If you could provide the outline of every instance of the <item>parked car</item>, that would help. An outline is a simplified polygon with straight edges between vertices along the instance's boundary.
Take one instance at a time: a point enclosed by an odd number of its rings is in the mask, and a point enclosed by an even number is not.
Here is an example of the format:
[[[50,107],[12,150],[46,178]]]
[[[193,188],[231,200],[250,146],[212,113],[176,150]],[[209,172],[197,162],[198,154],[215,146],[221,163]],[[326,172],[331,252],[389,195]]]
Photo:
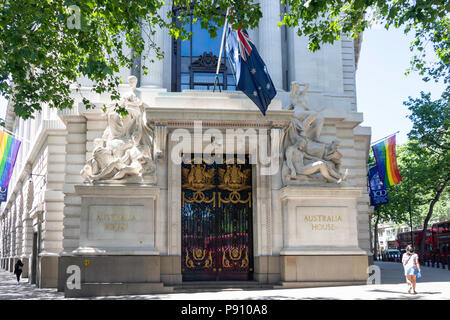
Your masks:
[[[383,259],[383,261],[399,261],[399,258],[400,260],[402,253],[399,251],[401,250],[393,249],[387,249],[389,250],[385,250],[382,255]]]

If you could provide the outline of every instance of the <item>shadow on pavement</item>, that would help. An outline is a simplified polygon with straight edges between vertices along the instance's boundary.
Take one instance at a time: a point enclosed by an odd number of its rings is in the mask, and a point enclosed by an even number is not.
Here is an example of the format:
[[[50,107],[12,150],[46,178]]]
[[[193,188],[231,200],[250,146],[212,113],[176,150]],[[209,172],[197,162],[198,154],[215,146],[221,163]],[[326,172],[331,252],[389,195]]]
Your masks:
[[[408,295],[415,296],[415,295],[408,294],[407,292],[403,291],[399,292],[401,291],[384,290],[378,289],[373,289],[375,290],[370,290],[370,292],[391,293],[402,294]],[[418,292],[417,295],[426,294],[440,294],[443,292]]]

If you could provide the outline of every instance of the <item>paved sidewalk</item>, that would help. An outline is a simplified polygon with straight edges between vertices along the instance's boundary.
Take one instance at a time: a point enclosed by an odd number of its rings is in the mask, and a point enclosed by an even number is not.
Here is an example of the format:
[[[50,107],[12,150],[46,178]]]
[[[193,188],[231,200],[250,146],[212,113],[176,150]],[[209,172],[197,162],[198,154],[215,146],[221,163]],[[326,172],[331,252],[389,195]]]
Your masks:
[[[422,266],[422,276],[417,285],[417,295],[408,294],[403,274],[403,269],[401,263],[385,262],[375,262],[381,271],[381,284],[377,285],[314,288],[267,290],[253,290],[229,289],[218,292],[182,293],[111,297],[102,297],[92,298],[92,300],[217,300],[292,300],[296,299],[315,300],[430,300],[450,300],[450,271]],[[16,284],[15,277],[11,272],[0,270],[0,300],[7,300],[64,299],[63,293],[59,293],[54,289],[37,289],[35,285],[28,284],[24,278],[19,285]]]
[[[0,300],[44,300],[64,299],[64,293],[59,293],[54,289],[40,289],[36,287],[36,285],[29,284],[27,278],[20,279],[20,284],[17,284],[16,276],[11,272],[0,269]]]

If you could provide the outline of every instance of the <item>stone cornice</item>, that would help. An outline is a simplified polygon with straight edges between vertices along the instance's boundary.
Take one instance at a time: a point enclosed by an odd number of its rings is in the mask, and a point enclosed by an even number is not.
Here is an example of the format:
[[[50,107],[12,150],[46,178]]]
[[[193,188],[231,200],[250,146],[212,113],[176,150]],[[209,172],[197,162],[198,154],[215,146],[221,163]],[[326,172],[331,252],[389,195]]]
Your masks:
[[[332,198],[339,197],[339,199],[349,198],[350,199],[354,199],[362,195],[362,188],[344,187],[335,186],[331,185],[326,187],[314,186],[289,186],[285,187],[280,190],[280,196],[281,200],[288,198],[328,198],[326,199]]]
[[[87,184],[83,185],[75,185],[75,189],[78,195],[82,197],[97,197],[99,196],[117,198],[154,198],[159,196],[160,192],[160,188],[150,185],[116,184],[118,185],[98,184],[93,185]],[[124,190],[131,191],[124,193]]]

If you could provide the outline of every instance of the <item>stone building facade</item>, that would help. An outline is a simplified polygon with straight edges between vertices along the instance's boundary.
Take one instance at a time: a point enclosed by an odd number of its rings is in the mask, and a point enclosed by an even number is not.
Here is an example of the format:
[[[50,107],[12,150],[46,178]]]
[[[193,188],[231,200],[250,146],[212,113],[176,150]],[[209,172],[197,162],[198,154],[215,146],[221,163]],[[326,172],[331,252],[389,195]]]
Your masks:
[[[173,49],[181,44],[172,40],[165,30],[157,30],[154,40],[165,50],[165,58],[152,64],[148,75],[123,70],[122,102],[130,111],[128,118],[119,119],[102,111],[109,98],[92,93],[89,81],[82,80],[82,93],[99,107],[87,110],[81,102],[81,96],[74,93],[76,101],[72,109],[57,112],[45,106],[36,119],[24,121],[15,117],[12,105],[8,106],[6,127],[24,139],[8,192],[8,201],[1,206],[1,267],[10,271],[19,257],[25,263],[23,276],[42,287],[57,288],[68,296],[147,293],[169,291],[192,280],[241,280],[283,287],[293,287],[365,283],[370,252],[369,229],[369,200],[366,188],[367,161],[371,130],[361,126],[363,115],[357,111],[355,75],[360,42],[345,38],[314,53],[307,51],[307,40],[296,35],[295,30],[278,28],[276,23],[280,9],[275,1],[261,0],[263,15],[258,29],[249,32],[267,66],[278,93],[264,117],[250,99],[240,92],[232,91],[213,92],[202,90],[190,83],[191,89],[183,89],[183,66]],[[216,155],[231,153],[230,161],[219,164],[194,159],[213,146]],[[174,162],[174,155],[179,153],[181,137],[191,136],[188,144],[193,152],[183,152],[189,161],[181,163]],[[237,150],[234,138],[258,142]],[[74,276],[80,276],[81,288],[70,284]],[[228,213],[230,232],[223,226]],[[254,162],[247,159],[253,154],[259,154]],[[268,162],[262,161],[264,155],[271,154]],[[296,94],[292,89],[297,85],[302,88]],[[170,2],[162,10],[170,10]]]

